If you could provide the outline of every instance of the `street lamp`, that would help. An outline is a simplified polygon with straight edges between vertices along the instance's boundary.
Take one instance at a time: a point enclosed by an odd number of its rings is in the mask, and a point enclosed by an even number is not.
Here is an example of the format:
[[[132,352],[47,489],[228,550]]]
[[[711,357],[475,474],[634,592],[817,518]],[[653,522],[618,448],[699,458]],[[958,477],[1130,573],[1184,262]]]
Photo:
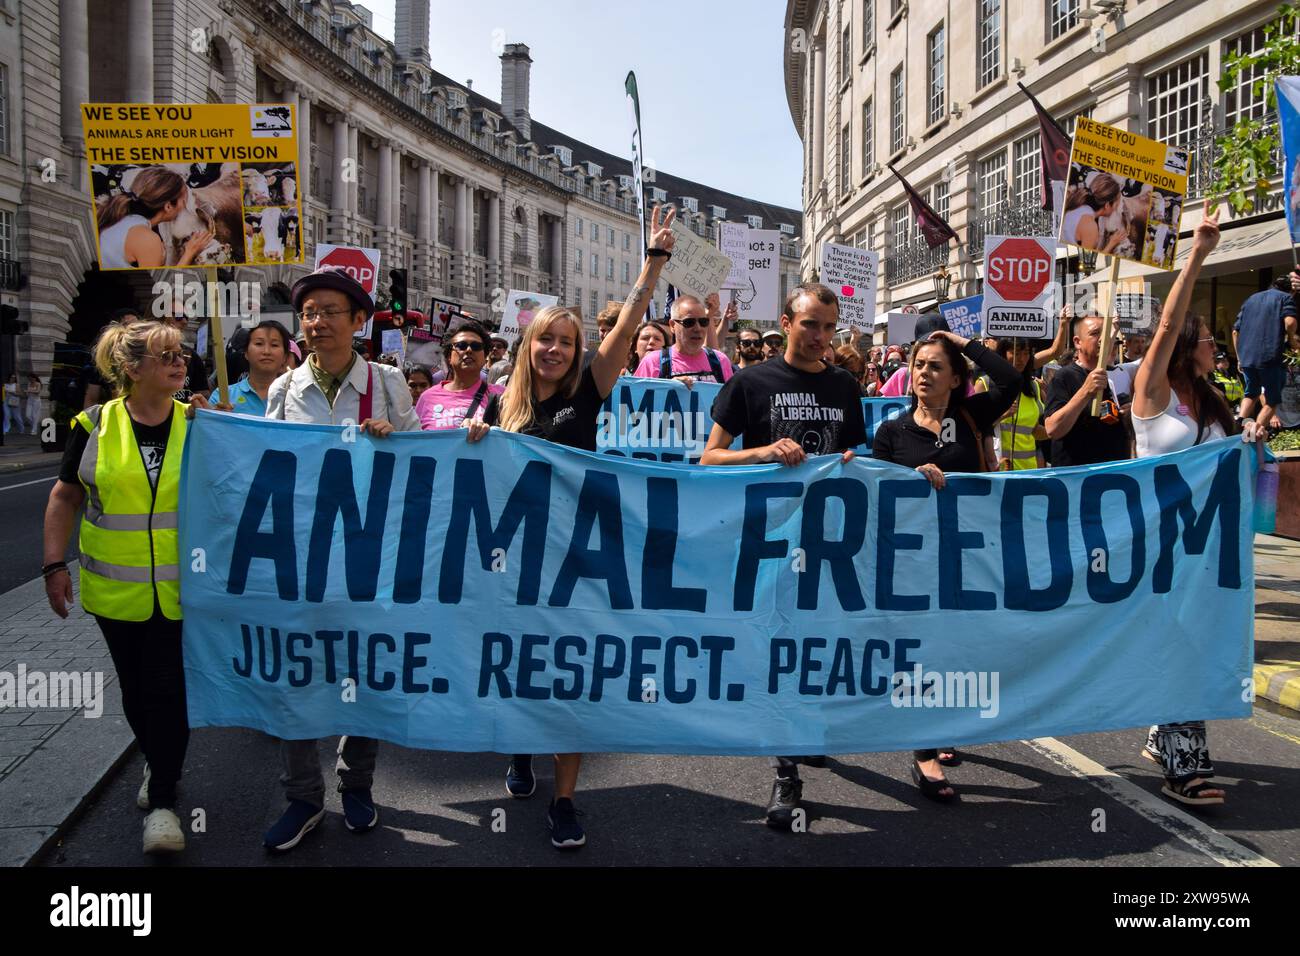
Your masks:
[[[1089,276],[1095,271],[1097,260],[1098,252],[1092,249],[1088,249],[1081,246],[1079,250],[1079,272],[1084,276]]]
[[[941,267],[933,276],[934,289],[937,304],[941,304],[948,301],[948,297],[951,281],[951,277],[945,267]]]

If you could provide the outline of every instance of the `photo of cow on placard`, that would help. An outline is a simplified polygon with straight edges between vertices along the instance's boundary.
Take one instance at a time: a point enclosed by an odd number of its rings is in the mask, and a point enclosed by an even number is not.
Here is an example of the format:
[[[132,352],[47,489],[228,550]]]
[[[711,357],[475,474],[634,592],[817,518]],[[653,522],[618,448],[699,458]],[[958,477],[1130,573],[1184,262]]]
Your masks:
[[[110,269],[177,267],[224,264],[244,261],[244,232],[241,226],[241,194],[239,164],[181,164],[150,165],[94,165],[92,173],[101,268]]]

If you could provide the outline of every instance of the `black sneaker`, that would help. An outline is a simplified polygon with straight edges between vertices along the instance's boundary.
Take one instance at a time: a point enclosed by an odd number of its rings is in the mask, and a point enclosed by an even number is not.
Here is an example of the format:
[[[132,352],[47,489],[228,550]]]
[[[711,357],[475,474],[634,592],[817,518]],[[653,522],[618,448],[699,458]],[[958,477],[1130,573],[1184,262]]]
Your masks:
[[[264,847],[272,852],[285,852],[295,847],[307,833],[313,829],[324,816],[324,810],[302,800],[293,799],[280,818],[264,835]]]
[[[341,800],[344,812],[345,824],[351,832],[365,832],[374,828],[378,823],[379,815],[369,788],[348,788],[341,791]]]
[[[518,799],[523,799],[532,796],[536,789],[536,779],[532,768],[533,756],[517,754],[513,756],[506,775],[506,789],[511,796]]]
[[[770,827],[788,830],[792,828],[795,810],[799,809],[802,792],[802,781],[794,777],[777,777],[773,785],[772,796],[766,811],[766,822]]]
[[[580,812],[576,810],[570,798],[560,798],[553,801],[548,808],[547,825],[551,832],[551,844],[558,849],[565,850],[577,849],[585,844],[585,833],[577,818]]]

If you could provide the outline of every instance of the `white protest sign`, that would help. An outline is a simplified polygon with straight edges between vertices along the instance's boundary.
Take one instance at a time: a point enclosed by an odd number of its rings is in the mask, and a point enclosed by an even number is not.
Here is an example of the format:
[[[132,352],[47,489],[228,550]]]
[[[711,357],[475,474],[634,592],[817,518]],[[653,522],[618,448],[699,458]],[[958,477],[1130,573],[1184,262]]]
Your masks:
[[[985,241],[985,256],[983,290],[983,332],[987,337],[1052,338],[1052,315],[1050,306],[1055,272],[1055,238],[988,236]]]
[[[920,317],[916,312],[900,311],[888,311],[883,318],[886,324],[886,345],[904,345],[912,343],[915,339],[916,326]]]
[[[313,269],[318,270],[325,266],[338,266],[358,282],[373,300],[376,292],[381,253],[378,249],[359,247],[341,246],[322,243],[318,243],[315,248],[315,260]],[[372,319],[367,319],[364,327],[355,337],[369,340],[372,335]]]
[[[743,224],[724,222],[720,224],[719,248],[732,261],[732,269],[723,284],[723,289],[748,289],[748,237],[749,227]]]
[[[680,290],[703,300],[710,294],[720,290],[732,267],[731,259],[681,223],[675,220],[670,227],[675,239],[671,256],[662,272],[662,278]]]
[[[529,291],[510,290],[508,296],[499,334],[511,344],[519,337],[538,311],[543,308],[556,305],[558,301],[558,297]]]
[[[405,349],[405,345],[402,334],[401,329],[386,329],[381,332],[381,352],[395,354],[400,357],[404,357]]]
[[[780,268],[780,230],[763,230],[747,229],[747,280],[742,288],[733,293],[737,305],[739,318],[749,320],[761,326],[773,325],[779,320],[781,305],[779,298]]]
[[[839,298],[840,323],[863,332],[870,332],[874,326],[876,294],[879,269],[879,256],[877,252],[841,244],[823,243],[820,254],[819,273],[822,282],[833,290]]]

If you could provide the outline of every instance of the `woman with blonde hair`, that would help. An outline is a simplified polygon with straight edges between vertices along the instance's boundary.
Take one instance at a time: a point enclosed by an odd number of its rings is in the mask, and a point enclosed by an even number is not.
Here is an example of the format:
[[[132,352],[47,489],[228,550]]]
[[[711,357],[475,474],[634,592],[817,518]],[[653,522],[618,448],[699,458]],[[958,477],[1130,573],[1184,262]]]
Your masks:
[[[503,395],[492,397],[483,420],[466,420],[469,442],[479,441],[495,426],[508,431],[540,437],[573,448],[596,451],[597,416],[625,366],[633,333],[648,307],[662,268],[671,254],[674,238],[670,228],[676,212],[671,207],[661,220],[658,206],[652,212],[648,256],[612,330],[604,338],[587,368],[582,367],[583,329],[579,313],[559,305],[541,310],[522,333],[514,370]],[[581,753],[555,754],[555,796],[548,809],[547,820],[553,846],[561,850],[576,849],[586,842],[573,802],[581,763]],[[536,788],[531,755],[515,754],[506,776],[507,791],[516,798],[530,797]]]
[[[159,224],[176,220],[187,206],[189,192],[184,176],[162,165],[142,169],[133,179],[130,186],[106,201],[98,208],[97,217],[101,264],[103,268],[153,268],[167,265],[167,249],[156,228]],[[189,266],[214,237],[211,231],[199,230],[187,239],[175,266]]]
[[[95,616],[113,660],[121,692],[124,713],[146,759],[145,778],[136,799],[139,808],[151,811],[144,821],[143,847],[146,853],[180,852],[186,840],[174,807],[189,736],[182,655],[177,522],[182,451],[186,432],[186,406],[171,397],[183,384],[187,370],[179,332],[163,322],[111,323],[99,336],[93,354],[97,368],[119,397],[77,414],[45,514],[42,571],[50,607],[66,619],[73,596],[71,579],[64,559],[79,508],[86,505],[79,527],[80,593],[84,608]]]

